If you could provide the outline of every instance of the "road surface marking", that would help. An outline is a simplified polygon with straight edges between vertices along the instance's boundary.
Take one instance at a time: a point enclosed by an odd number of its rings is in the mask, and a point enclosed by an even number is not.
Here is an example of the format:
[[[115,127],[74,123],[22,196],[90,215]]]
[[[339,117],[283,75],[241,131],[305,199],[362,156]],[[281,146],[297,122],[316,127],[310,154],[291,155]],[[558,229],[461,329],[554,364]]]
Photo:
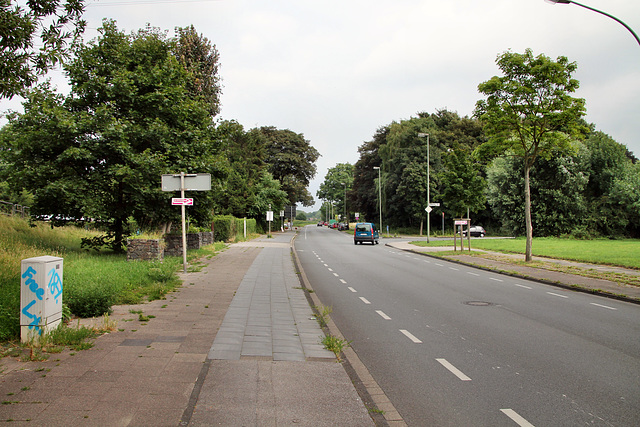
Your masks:
[[[402,330],[401,328],[400,332],[402,333],[412,341],[415,343],[421,343],[423,342],[406,330]]]
[[[348,288],[351,292],[355,293],[358,291],[356,290],[352,287],[348,287]]]
[[[371,302],[366,299],[367,298],[361,297],[360,296],[360,300],[366,304],[371,304]]]
[[[437,266],[444,266],[442,264],[436,263],[434,264]]]
[[[333,272],[333,269],[329,268],[327,269],[332,272]]]
[[[515,283],[514,285],[522,288],[528,289],[532,289],[531,287]]]
[[[449,362],[445,359],[441,358],[438,358],[437,361],[448,370],[459,378],[460,380],[465,381],[471,381],[471,379],[459,370]]]
[[[448,268],[455,271],[459,271],[459,269],[454,267],[450,267]]]
[[[339,277],[339,275],[337,273],[333,272],[333,275],[337,277]]]
[[[376,310],[376,313],[380,315],[383,319],[387,320],[391,320],[391,318],[382,311],[380,310]]]
[[[428,260],[424,260],[425,261],[423,262],[430,263],[432,262]]]
[[[605,308],[611,310],[617,310],[617,309],[612,307],[595,303],[590,303],[590,304],[598,307]]]
[[[499,282],[503,282],[503,280],[501,279],[490,277],[488,278],[491,280],[497,281]]]
[[[564,298],[568,298],[568,296],[558,294],[550,292],[546,292],[547,294],[558,297]]]
[[[471,272],[468,272],[466,273],[474,276],[480,276],[479,274]]]
[[[501,411],[521,427],[534,427],[534,426],[521,416],[511,409],[501,409]]]
[[[340,282],[344,284],[348,283],[343,279],[340,279]]]

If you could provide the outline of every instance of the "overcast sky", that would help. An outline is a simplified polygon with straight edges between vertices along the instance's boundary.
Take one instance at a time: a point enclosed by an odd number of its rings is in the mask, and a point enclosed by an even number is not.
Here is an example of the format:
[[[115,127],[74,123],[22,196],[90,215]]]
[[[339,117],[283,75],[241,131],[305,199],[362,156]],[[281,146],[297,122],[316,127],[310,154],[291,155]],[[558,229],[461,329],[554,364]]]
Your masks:
[[[579,65],[575,76],[582,84],[575,96],[586,98],[587,120],[628,148],[640,158],[640,46],[629,31],[612,19],[575,5],[551,4],[541,0],[326,0],[321,2],[304,0],[131,0],[88,1],[85,18],[88,22],[87,38],[94,38],[103,18],[112,18],[128,33],[149,24],[167,30],[192,25],[216,46],[220,54],[223,89],[221,118],[238,120],[247,129],[259,126],[274,126],[303,134],[323,156],[317,161],[318,172],[309,189],[314,196],[328,169],[339,163],[358,161],[357,147],[372,137],[378,128],[391,122],[410,118],[423,111],[431,113],[444,108],[470,116],[478,99],[477,84],[499,74],[495,61],[497,55],[507,50],[522,53],[527,48],[554,58],[565,56]],[[580,0],[585,4],[612,14],[640,33],[640,0]],[[2,101],[0,109],[15,108],[15,102]]]

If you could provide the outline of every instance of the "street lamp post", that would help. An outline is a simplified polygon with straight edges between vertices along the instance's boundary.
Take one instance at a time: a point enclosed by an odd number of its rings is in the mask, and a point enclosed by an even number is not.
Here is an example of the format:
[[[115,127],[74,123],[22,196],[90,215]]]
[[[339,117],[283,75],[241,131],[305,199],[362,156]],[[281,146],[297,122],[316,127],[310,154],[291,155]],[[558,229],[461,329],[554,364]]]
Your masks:
[[[544,0],[549,3],[556,4],[560,3],[561,4],[570,4],[572,3],[589,10],[599,13],[612,19],[623,25],[633,36],[640,46],[640,39],[636,33],[625,23],[623,21],[612,15],[602,11],[586,5],[577,2],[572,0]]]
[[[418,137],[422,138],[426,136],[427,140],[427,243],[429,243],[430,233],[430,212],[431,208],[430,201],[430,174],[429,143],[429,133],[418,133]]]
[[[380,225],[379,230],[380,228],[380,233],[382,233],[382,210],[381,189],[381,182],[380,167],[374,166],[376,167],[373,167],[374,170],[378,170],[378,176],[379,174],[378,182],[379,196],[378,194],[379,210],[379,221]]]
[[[347,209],[347,203],[346,199],[347,185],[346,183],[342,183],[342,184],[344,187],[344,214],[345,221],[348,225]]]

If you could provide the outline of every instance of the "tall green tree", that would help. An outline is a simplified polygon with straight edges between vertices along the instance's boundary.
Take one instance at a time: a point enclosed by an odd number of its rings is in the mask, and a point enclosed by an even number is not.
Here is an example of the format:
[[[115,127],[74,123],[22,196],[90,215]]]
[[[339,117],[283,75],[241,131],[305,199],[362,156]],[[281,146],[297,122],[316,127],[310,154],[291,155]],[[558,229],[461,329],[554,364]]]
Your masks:
[[[342,215],[349,215],[347,209],[347,194],[352,188],[354,169],[353,165],[346,163],[339,163],[328,171],[316,194],[318,198],[332,202],[336,202],[334,208],[335,212]]]
[[[208,111],[211,116],[216,116],[220,111],[220,99],[221,93],[219,69],[219,54],[215,45],[211,44],[209,40],[201,34],[198,34],[193,25],[188,27],[176,29],[176,41],[174,49],[174,53],[179,62],[186,69],[190,76],[190,80],[187,86],[188,91],[194,96],[204,101],[208,106]]]
[[[269,172],[280,182],[283,190],[287,192],[289,205],[293,205],[299,202],[306,206],[311,206],[314,202],[313,198],[307,188],[311,179],[315,176],[317,169],[315,163],[321,154],[305,139],[303,134],[297,134],[289,129],[283,130],[271,126],[258,128],[267,140],[265,162],[267,163]]]
[[[578,133],[579,119],[585,112],[584,100],[569,96],[578,88],[579,82],[571,76],[577,67],[576,62],[570,62],[566,57],[560,56],[555,61],[544,55],[534,56],[531,50],[527,49],[524,54],[506,52],[498,56],[496,62],[504,76],[496,76],[478,86],[479,92],[488,97],[476,103],[475,114],[483,124],[488,141],[477,148],[476,153],[483,157],[491,157],[501,155],[513,155],[523,159],[526,244],[525,261],[532,260],[532,233],[530,176],[530,171],[539,156],[548,157],[554,152],[569,149],[570,136]]]
[[[21,95],[37,81],[38,77],[68,58],[69,44],[79,38],[84,31],[85,23],[82,19],[84,8],[84,0],[30,0],[26,2],[14,0],[0,0],[0,98],[10,98],[16,95]],[[36,45],[42,46],[36,49]]]
[[[466,216],[467,209],[473,212],[480,210],[484,207],[486,200],[485,192],[486,182],[481,173],[481,169],[479,163],[473,161],[470,151],[460,149],[456,149],[450,151],[445,157],[445,164],[446,168],[442,173],[442,182],[447,184],[443,185],[442,196],[443,202],[449,211],[455,216],[461,217]]]
[[[589,204],[589,228],[594,234],[609,235],[622,235],[626,234],[635,235],[640,224],[632,218],[637,218],[636,212],[631,208],[636,202],[632,192],[625,190],[632,188],[635,180],[633,164],[638,162],[624,145],[617,142],[603,132],[592,132],[584,142],[589,152],[589,181],[585,190],[587,200]],[[621,194],[628,194],[626,198]]]
[[[379,155],[379,150],[382,145],[386,143],[386,137],[389,130],[388,126],[383,126],[377,130],[371,141],[364,142],[358,149],[360,157],[354,166],[354,173],[353,186],[350,193],[348,193],[349,203],[353,211],[360,213],[361,217],[371,221],[378,216],[378,191],[377,187],[378,171],[373,169],[373,167],[380,167],[382,162]]]
[[[7,146],[5,159],[16,172],[12,179],[24,188],[34,192],[35,198],[33,213],[63,218],[93,218],[108,228],[113,250],[121,250],[127,219],[133,217],[139,224],[156,225],[175,220],[179,214],[169,203],[170,194],[160,191],[160,177],[162,173],[195,172],[208,172],[216,176],[222,167],[218,152],[219,145],[207,106],[204,102],[191,96],[189,91],[190,75],[172,54],[172,43],[161,31],[148,28],[130,36],[117,29],[114,21],[105,21],[96,40],[76,47],[75,58],[65,66],[72,92],[65,97],[53,93],[45,87],[32,92],[24,106],[25,113],[11,118],[7,137],[1,140]],[[205,221],[211,214],[211,195],[200,193],[195,196],[200,206],[192,211],[197,221]]]

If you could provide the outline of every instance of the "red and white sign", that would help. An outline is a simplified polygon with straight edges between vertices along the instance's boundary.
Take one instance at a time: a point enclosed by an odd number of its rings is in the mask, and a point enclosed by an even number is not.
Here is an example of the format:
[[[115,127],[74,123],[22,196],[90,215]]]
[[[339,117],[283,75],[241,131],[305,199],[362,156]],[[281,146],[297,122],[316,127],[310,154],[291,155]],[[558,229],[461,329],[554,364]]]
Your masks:
[[[192,206],[193,204],[193,198],[172,198],[172,205],[183,205]]]

